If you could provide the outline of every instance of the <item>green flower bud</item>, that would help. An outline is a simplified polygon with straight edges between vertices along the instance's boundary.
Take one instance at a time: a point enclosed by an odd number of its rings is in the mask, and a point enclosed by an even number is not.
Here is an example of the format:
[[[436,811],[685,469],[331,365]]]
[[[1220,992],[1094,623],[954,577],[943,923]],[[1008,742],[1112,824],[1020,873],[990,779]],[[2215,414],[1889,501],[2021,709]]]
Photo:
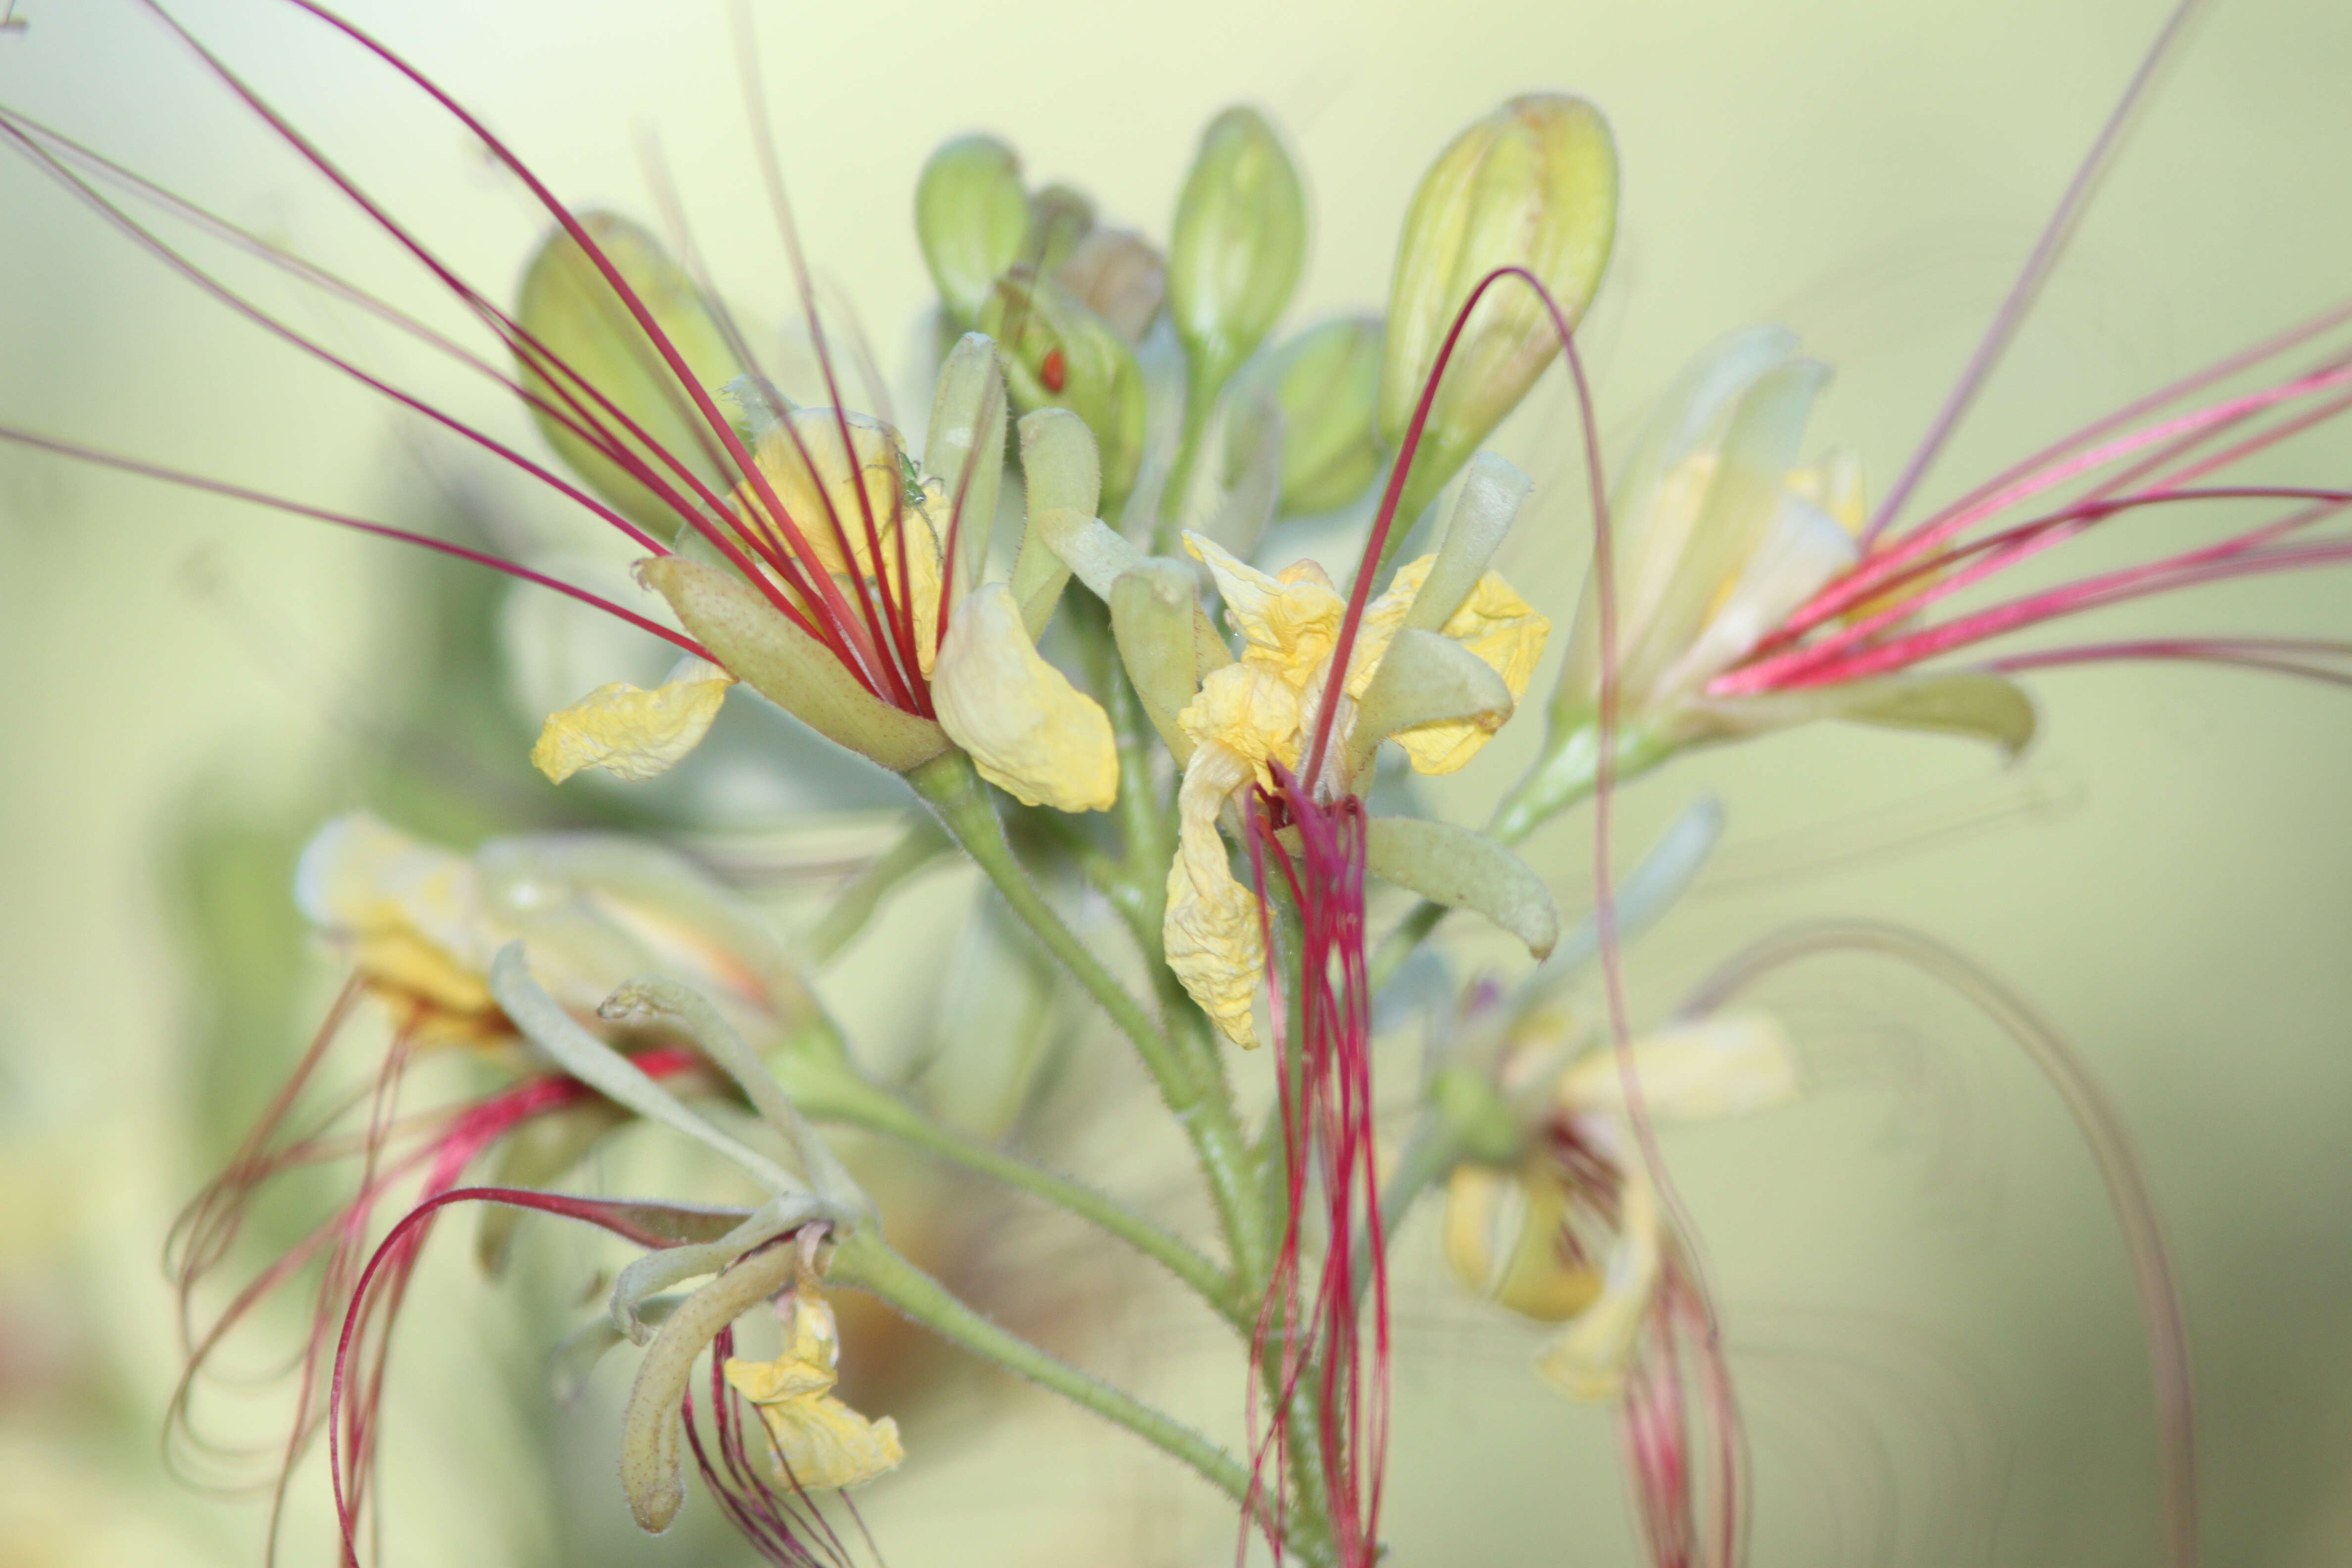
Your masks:
[[[1446,334],[1473,289],[1497,267],[1521,266],[1541,280],[1573,323],[1599,287],[1613,237],[1618,174],[1608,124],[1591,105],[1578,98],[1543,93],[1513,99],[1459,134],[1423,176],[1404,222],[1392,285],[1379,408],[1379,432],[1391,447],[1400,445]],[[1490,288],[1471,317],[1443,379],[1405,494],[1395,539],[1523,396],[1559,350],[1554,328],[1541,302],[1521,283],[1507,279]]]
[[[1126,497],[1135,482],[1144,443],[1145,395],[1141,369],[1125,341],[1066,289],[1022,265],[1001,277],[982,316],[981,328],[1003,346],[1008,380],[1016,405],[1024,411],[1056,406],[1077,414],[1093,433],[1100,454],[1102,504],[1107,511]]]
[[[516,316],[524,331],[635,424],[646,439],[630,435],[570,376],[528,351],[518,354],[524,390],[583,426],[601,431],[676,487],[680,484],[663,452],[676,458],[722,493],[730,482],[709,455],[711,431],[655,344],[589,255],[567,232],[560,228],[542,244],[525,273]],[[646,229],[616,214],[582,214],[580,225],[632,289],[706,390],[723,386],[745,373],[702,294]],[[560,457],[594,492],[648,533],[668,542],[681,530],[680,515],[622,467],[536,404],[533,416]]]
[[[1255,110],[1234,106],[1211,122],[1178,200],[1170,245],[1169,290],[1171,311],[1192,375],[1192,395],[1202,407],[1252,353],[1285,310],[1300,277],[1307,235],[1302,183],[1272,126]]]
[[[1030,202],[1021,179],[1019,159],[1010,147],[990,136],[973,135],[949,142],[934,152],[922,171],[916,193],[916,227],[924,259],[953,322],[967,330],[976,319],[996,278],[1021,258],[1031,220]]]
[[[1308,515],[1336,510],[1359,498],[1381,470],[1381,448],[1372,420],[1381,372],[1382,329],[1378,318],[1360,316],[1331,321],[1294,337],[1266,360],[1262,376],[1283,413],[1285,428],[1280,507],[1284,515]]]

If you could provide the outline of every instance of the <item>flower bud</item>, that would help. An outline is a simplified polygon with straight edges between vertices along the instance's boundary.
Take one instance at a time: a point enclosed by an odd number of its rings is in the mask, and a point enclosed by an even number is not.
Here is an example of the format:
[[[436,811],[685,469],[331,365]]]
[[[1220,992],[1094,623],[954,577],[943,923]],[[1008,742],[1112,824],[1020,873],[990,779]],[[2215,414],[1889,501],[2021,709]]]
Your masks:
[[[990,136],[973,135],[945,142],[929,159],[919,178],[916,196],[916,227],[923,257],[954,324],[968,329],[978,315],[996,278],[1020,258],[1031,220],[1031,205],[1022,182],[1018,158],[1010,147]]]
[[[519,353],[523,388],[532,400],[535,419],[563,461],[615,510],[662,541],[673,539],[682,524],[678,512],[562,419],[601,434],[677,488],[668,453],[719,489],[725,488],[709,451],[711,432],[658,349],[591,256],[566,230],[559,229],[544,242],[525,272],[517,313],[519,323],[552,360],[528,351]],[[724,386],[744,372],[702,294],[646,229],[614,214],[588,212],[577,220],[707,390]],[[643,434],[631,434],[614,413],[583,391],[576,374]]]
[[[1097,228],[1085,236],[1055,270],[1054,278],[1133,345],[1141,342],[1157,318],[1166,292],[1166,260],[1140,235],[1126,230]]]
[[[1178,200],[1171,233],[1169,269],[1170,304],[1192,376],[1192,395],[1202,407],[1255,350],[1286,306],[1300,277],[1307,233],[1304,193],[1297,174],[1272,126],[1255,110],[1234,106],[1211,122]]]
[[[1393,279],[1379,406],[1380,435],[1391,447],[1401,443],[1447,334],[1474,289],[1499,267],[1522,267],[1541,281],[1572,324],[1600,284],[1613,237],[1617,180],[1613,145],[1607,123],[1591,105],[1573,96],[1541,94],[1513,99],[1459,134],[1424,175],[1406,216]],[[1524,395],[1559,350],[1555,329],[1542,302],[1522,281],[1505,279],[1491,287],[1470,317],[1437,394],[1401,511],[1406,526]]]
[[[1328,321],[1292,339],[1271,356],[1263,375],[1284,416],[1280,510],[1283,515],[1308,515],[1336,510],[1359,498],[1381,470],[1381,447],[1372,421],[1381,370],[1381,324],[1375,317],[1359,316]]]
[[[1016,405],[1025,411],[1058,406],[1077,414],[1093,433],[1099,453],[1103,508],[1111,509],[1133,488],[1144,443],[1145,393],[1140,367],[1123,338],[1061,286],[1024,265],[1001,277],[982,315],[981,328],[1003,346],[1008,380]]]

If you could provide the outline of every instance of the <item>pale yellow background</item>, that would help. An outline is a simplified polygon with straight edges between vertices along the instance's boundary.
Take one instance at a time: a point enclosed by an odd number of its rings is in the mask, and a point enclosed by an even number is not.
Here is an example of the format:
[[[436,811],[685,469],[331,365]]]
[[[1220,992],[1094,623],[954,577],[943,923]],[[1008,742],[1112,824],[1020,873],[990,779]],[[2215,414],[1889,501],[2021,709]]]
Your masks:
[[[936,141],[986,125],[1124,220],[1160,231],[1199,123],[1236,97],[1263,103],[1289,132],[1310,180],[1317,236],[1298,314],[1381,302],[1402,205],[1425,162],[1456,126],[1515,89],[1568,87],[1601,102],[1618,132],[1626,186],[1616,267],[1586,334],[1608,434],[1620,443],[1674,367],[1723,329],[1777,317],[1839,367],[1816,433],[1860,447],[1883,483],[1927,417],[2161,16],[2147,0],[1753,4],[889,5],[759,5],[763,66],[808,246],[900,366],[928,293],[906,217],[914,172]],[[1994,967],[2073,1036],[2127,1113],[2172,1227],[2200,1367],[2210,1561],[2321,1566],[2352,1560],[2352,834],[2344,813],[2352,719],[2341,691],[2227,674],[2128,668],[2037,678],[2045,738],[2014,771],[1959,742],[1810,731],[1679,765],[1627,797],[1629,847],[1703,787],[1730,802],[1730,844],[1704,892],[1633,956],[1636,1007],[1654,1016],[1710,963],[1790,918],[1851,912],[1920,924]],[[315,813],[352,758],[369,673],[402,660],[411,630],[369,613],[383,548],[238,506],[0,450],[0,1564],[256,1562],[258,1512],[191,1499],[162,1479],[150,1432],[173,1368],[158,1258],[163,1225],[198,1174],[180,1147],[173,1054],[182,994],[152,871],[163,809],[201,773]],[[1818,1052],[1823,1092],[1796,1111],[1672,1142],[1716,1270],[1753,1417],[1758,1563],[2137,1564],[2156,1559],[2151,1437],[2132,1300],[2092,1171],[2055,1106],[1999,1038],[1913,983],[1844,966],[1776,991]],[[2020,347],[1929,489],[1948,491],[2153,385],[2338,299],[2352,279],[2352,10],[2242,0],[2197,26]],[[383,517],[430,476],[479,471],[199,299],[15,163],[0,163],[0,418]],[[646,210],[634,138],[656,129],[730,293],[778,317],[790,304],[742,126],[723,9],[647,0],[355,5],[490,119],[568,198]],[[1631,1561],[1607,1423],[1534,1385],[1527,1336],[1457,1301],[1429,1267],[1426,1221],[1406,1237],[1391,1522],[1400,1564]],[[0,36],[0,97],[413,303],[432,298],[137,7],[101,0],[17,0],[30,32]],[[1127,1440],[1027,1401],[870,1495],[893,1563],[1213,1563],[1232,1547],[1199,1488]],[[487,1292],[457,1267],[415,1319],[402,1360],[423,1392],[394,1418],[396,1562],[688,1562],[674,1544],[634,1542],[599,1458],[555,1505],[499,1469],[504,1415],[470,1418]],[[184,16],[492,290],[507,288],[540,226],[463,136],[289,6],[189,3]],[[1552,387],[1505,437],[1542,486],[1509,564],[1532,596],[1564,611],[1586,546],[1565,402]],[[2242,587],[2108,622],[2116,627],[2352,632],[2341,576]],[[1103,1364],[1219,1423],[1239,1383],[1194,1323],[1142,1308]],[[396,352],[451,406],[520,432],[490,392]],[[2344,482],[2352,445],[2339,430],[2265,471]],[[1538,842],[1566,895],[1585,887],[1581,825]],[[1455,797],[1471,814],[1510,776],[1500,745]],[[383,341],[320,310],[297,320],[339,346]]]

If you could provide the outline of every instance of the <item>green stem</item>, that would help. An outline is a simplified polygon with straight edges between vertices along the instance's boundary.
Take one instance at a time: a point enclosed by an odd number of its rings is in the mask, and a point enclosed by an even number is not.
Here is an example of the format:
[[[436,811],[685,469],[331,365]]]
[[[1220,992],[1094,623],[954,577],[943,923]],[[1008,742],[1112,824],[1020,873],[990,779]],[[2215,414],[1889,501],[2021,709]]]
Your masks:
[[[1051,1391],[1126,1429],[1184,1464],[1238,1503],[1249,1502],[1250,1474],[1240,1460],[1190,1427],[1109,1384],[1064,1362],[983,1317],[887,1245],[869,1226],[843,1236],[833,1251],[828,1277],[835,1282],[867,1291],[952,1344]],[[1297,1542],[1293,1547],[1311,1563],[1328,1568],[1328,1556],[1312,1552],[1312,1542]]]
[[[835,896],[827,912],[803,941],[808,962],[819,965],[834,956],[862,931],[883,900],[901,883],[946,852],[950,845],[935,822],[918,814],[912,816],[905,834]]]
[[[1175,527],[1198,457],[1201,440],[1223,384],[1223,379],[1211,384],[1199,375],[1197,365],[1188,363],[1187,392],[1178,449],[1160,492],[1153,547],[1156,553],[1169,556],[1177,553]]]
[[[1163,1266],[1223,1316],[1236,1321],[1233,1281],[1214,1262],[1178,1237],[1098,1190],[934,1121],[903,1098],[832,1062],[804,1052],[778,1061],[778,1077],[804,1115],[855,1126],[894,1139],[954,1164],[1045,1199],[1103,1229]]]
[[[987,876],[1033,937],[1100,1005],[1133,1046],[1167,1106],[1192,1142],[1210,1186],[1234,1262],[1237,1283],[1243,1292],[1263,1277],[1256,1168],[1230,1106],[1210,1091],[1181,1049],[1160,1030],[1142,1006],[1062,920],[1013,857],[990,798],[965,754],[952,751],[909,772],[907,778]]]

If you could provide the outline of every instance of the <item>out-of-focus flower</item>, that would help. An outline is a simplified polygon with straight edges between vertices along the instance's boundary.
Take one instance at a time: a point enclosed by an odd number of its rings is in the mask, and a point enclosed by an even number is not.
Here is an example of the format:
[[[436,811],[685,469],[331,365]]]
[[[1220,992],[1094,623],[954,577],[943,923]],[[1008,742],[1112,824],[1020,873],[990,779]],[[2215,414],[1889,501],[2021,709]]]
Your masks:
[[[327,940],[347,952],[358,974],[418,1040],[502,1040],[512,1033],[488,990],[489,963],[509,941],[524,941],[549,990],[574,1012],[588,1013],[623,982],[647,973],[665,973],[697,986],[758,1037],[772,1039],[807,1020],[812,1005],[794,967],[763,921],[707,874],[667,850],[614,835],[553,835],[490,840],[468,857],[412,837],[363,811],[336,818],[315,835],[297,867],[296,898]]]

